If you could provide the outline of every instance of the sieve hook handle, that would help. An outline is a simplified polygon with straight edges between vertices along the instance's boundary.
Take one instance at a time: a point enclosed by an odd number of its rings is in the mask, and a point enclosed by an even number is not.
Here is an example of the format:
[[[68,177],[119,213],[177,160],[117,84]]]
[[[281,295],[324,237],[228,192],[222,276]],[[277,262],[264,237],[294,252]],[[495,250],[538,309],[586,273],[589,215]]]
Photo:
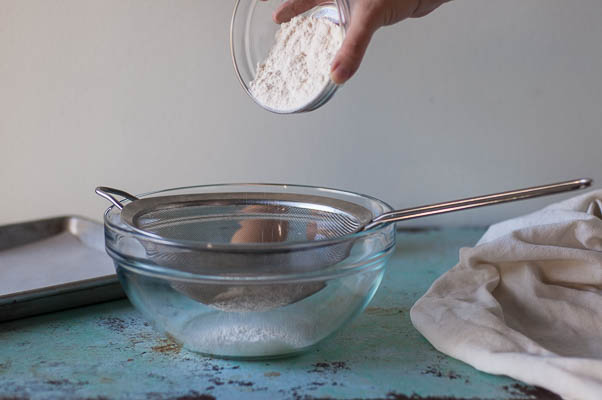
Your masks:
[[[121,190],[102,186],[100,186],[95,189],[95,193],[111,202],[111,203],[120,210],[124,208],[120,201],[115,198],[114,195],[120,196],[131,201],[139,200],[137,197],[126,192]]]

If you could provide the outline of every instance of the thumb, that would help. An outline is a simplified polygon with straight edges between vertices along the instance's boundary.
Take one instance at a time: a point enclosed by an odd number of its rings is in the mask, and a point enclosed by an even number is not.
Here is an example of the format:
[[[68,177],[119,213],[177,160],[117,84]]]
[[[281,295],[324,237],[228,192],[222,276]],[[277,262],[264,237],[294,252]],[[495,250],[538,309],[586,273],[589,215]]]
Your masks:
[[[376,9],[358,7],[354,12],[350,25],[342,44],[333,61],[331,69],[331,79],[337,84],[341,84],[345,82],[355,74],[359,67],[374,32],[382,25],[380,16]]]

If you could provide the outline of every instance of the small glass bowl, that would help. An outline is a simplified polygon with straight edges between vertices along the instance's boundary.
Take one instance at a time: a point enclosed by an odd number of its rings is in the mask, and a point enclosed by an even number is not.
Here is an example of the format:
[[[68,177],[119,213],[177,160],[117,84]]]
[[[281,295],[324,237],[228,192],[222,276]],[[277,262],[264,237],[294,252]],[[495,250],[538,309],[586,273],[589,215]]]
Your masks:
[[[231,23],[230,36],[230,43],[232,60],[239,81],[246,93],[259,105],[269,111],[280,114],[291,114],[311,111],[320,107],[330,100],[339,87],[331,79],[316,97],[305,104],[295,109],[286,110],[274,109],[258,101],[250,91],[250,84],[255,78],[258,64],[265,60],[275,41],[275,35],[280,26],[272,20],[272,14],[281,2],[272,0],[265,1],[257,0],[236,0]],[[302,14],[320,18],[327,18],[341,27],[343,37],[347,28],[350,15],[350,9],[349,0],[328,0]]]
[[[158,329],[193,351],[220,358],[250,359],[274,358],[294,355],[305,351],[333,334],[364,309],[375,293],[380,283],[388,260],[395,246],[395,224],[386,224],[370,230],[333,239],[279,243],[275,246],[265,243],[223,243],[215,249],[210,243],[190,240],[167,240],[133,229],[121,221],[121,211],[112,205],[104,214],[106,249],[114,261],[118,277],[130,301]],[[229,184],[170,189],[146,194],[139,197],[201,193],[258,192],[329,196],[357,204],[369,210],[375,216],[391,210],[387,204],[371,197],[325,188],[286,185],[252,184]],[[209,304],[204,299],[204,294],[224,291],[225,286],[228,293],[276,293],[299,290],[302,296],[258,309],[229,309]],[[241,270],[246,255],[256,262],[266,256],[265,260],[273,260],[274,254],[284,255],[279,260],[292,260],[285,268],[259,268],[259,273],[224,273],[225,268],[231,268],[232,253],[237,255],[236,269]],[[329,248],[339,251],[344,248],[344,256],[334,265],[318,270],[295,266],[295,262],[309,255],[324,254]],[[190,264],[181,268],[174,260],[198,260],[191,270]],[[218,218],[231,218],[227,214]]]

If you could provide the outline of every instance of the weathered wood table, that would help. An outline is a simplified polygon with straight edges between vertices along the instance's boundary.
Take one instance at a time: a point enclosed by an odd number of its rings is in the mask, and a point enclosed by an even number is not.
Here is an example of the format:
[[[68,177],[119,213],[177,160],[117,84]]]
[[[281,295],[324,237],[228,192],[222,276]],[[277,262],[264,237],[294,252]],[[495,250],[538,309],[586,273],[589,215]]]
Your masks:
[[[365,399],[560,399],[552,393],[503,377],[486,374],[438,352],[412,327],[408,310],[437,277],[457,262],[459,247],[474,245],[485,229],[451,228],[399,231],[397,250],[390,262],[382,285],[368,308],[340,333],[311,352],[298,357],[273,361],[241,362],[208,358],[188,351],[156,333],[127,300],[112,302],[0,324],[0,399],[126,398],[171,399],[312,399],[316,398]]]

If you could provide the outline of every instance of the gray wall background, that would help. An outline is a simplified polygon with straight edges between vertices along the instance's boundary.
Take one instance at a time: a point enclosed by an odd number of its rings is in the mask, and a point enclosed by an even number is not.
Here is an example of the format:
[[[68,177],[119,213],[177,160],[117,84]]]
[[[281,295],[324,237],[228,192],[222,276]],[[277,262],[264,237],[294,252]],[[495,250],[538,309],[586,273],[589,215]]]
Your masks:
[[[598,0],[563,1],[559,0],[455,0],[424,19],[408,21],[377,32],[360,72],[322,109],[308,114],[282,117],[264,112],[246,97],[235,78],[229,54],[229,24],[233,0],[0,0],[0,224],[64,214],[79,214],[100,220],[107,203],[93,194],[95,185],[111,185],[136,193],[182,185],[244,181],[269,181],[330,186],[371,194],[399,207],[404,207],[582,176],[602,179],[602,3]],[[477,225],[486,224],[533,210],[554,200],[550,198],[422,220],[415,224]]]

